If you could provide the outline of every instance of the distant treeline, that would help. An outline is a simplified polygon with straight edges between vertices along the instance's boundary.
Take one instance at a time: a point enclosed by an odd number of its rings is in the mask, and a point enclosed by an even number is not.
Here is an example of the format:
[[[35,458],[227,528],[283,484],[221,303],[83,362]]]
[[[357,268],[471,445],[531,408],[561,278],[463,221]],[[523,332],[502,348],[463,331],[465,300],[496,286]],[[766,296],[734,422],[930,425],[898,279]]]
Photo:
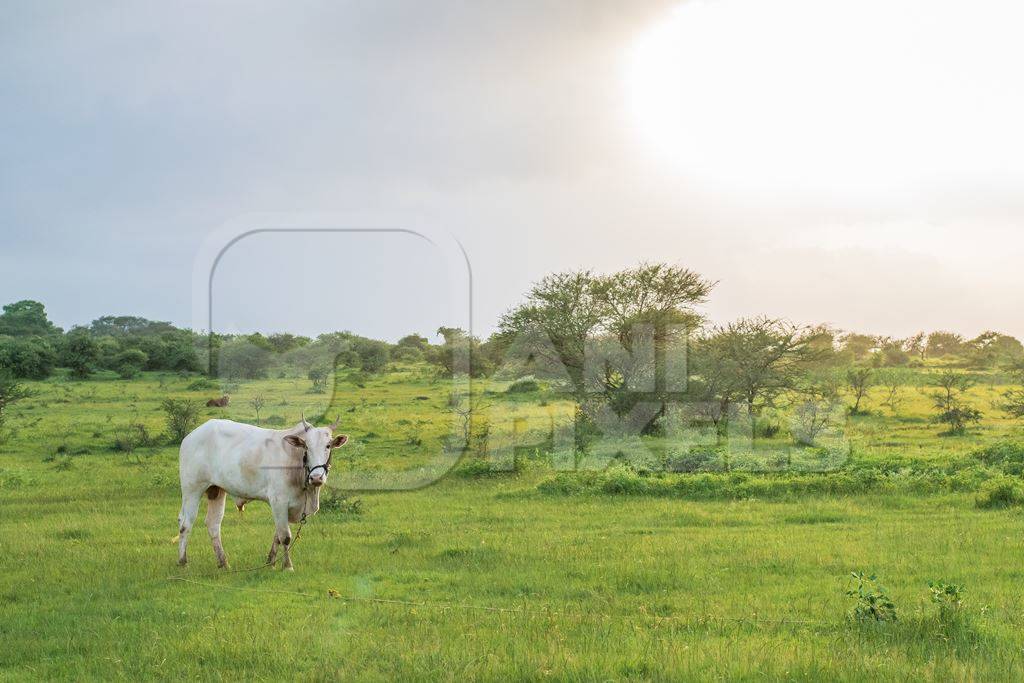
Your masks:
[[[237,379],[257,379],[272,376],[307,376],[314,381],[338,366],[370,373],[383,371],[389,362],[425,361],[436,365],[442,374],[468,370],[475,376],[487,376],[507,363],[506,352],[516,344],[515,335],[540,326],[557,342],[559,320],[531,319],[544,310],[533,304],[522,305],[507,315],[499,332],[482,342],[459,329],[442,327],[437,331],[444,343],[432,344],[420,334],[411,334],[392,344],[346,332],[331,332],[313,338],[286,333],[237,335],[210,335],[135,316],[105,316],[66,332],[49,321],[43,303],[26,300],[4,305],[0,320],[0,370],[22,379],[46,379],[58,368],[66,368],[72,377],[85,378],[98,371],[112,371],[128,379],[143,371],[195,372]],[[923,365],[927,359],[942,358],[951,366],[978,369],[1014,366],[1024,360],[1024,345],[1012,336],[988,331],[970,340],[949,331],[922,333],[903,339],[845,332],[821,326],[804,328],[799,336],[806,345],[816,347],[818,365],[891,367]],[[559,361],[572,368],[572,348],[558,348]],[[555,282],[559,292],[571,291],[573,282]]]

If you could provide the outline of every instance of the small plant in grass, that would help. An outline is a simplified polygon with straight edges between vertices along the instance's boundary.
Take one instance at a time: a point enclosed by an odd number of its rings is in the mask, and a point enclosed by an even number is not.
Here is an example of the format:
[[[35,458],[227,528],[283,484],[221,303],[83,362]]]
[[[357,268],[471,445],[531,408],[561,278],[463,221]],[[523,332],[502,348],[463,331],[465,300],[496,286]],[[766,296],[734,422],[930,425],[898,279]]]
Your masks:
[[[161,405],[164,412],[168,434],[172,441],[176,444],[180,443],[197,425],[200,410],[199,403],[190,400],[166,398]]]
[[[260,413],[266,403],[265,397],[260,393],[256,393],[250,401],[250,404],[253,408],[255,412],[257,425],[260,425]]]
[[[351,499],[345,496],[332,491],[322,498],[320,505],[321,510],[327,512],[335,512],[347,515],[361,515],[364,511],[361,499],[355,498]]]
[[[938,605],[940,618],[944,622],[956,621],[963,614],[963,586],[956,584],[950,584],[940,581],[928,581],[932,604]]]
[[[846,591],[846,595],[854,599],[855,603],[851,613],[852,617],[859,622],[892,622],[897,620],[895,604],[889,596],[885,588],[878,583],[877,576],[873,574],[867,575],[862,572],[853,571],[851,575],[854,585]]]

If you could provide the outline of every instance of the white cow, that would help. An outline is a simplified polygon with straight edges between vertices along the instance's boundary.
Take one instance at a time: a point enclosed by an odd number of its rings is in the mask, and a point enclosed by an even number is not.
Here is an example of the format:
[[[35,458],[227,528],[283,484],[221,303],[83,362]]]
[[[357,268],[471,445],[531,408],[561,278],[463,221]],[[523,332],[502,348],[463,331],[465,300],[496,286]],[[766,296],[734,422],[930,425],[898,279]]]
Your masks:
[[[331,462],[331,450],[346,444],[347,435],[334,435],[338,421],[326,428],[315,428],[303,419],[299,424],[289,430],[272,430],[221,419],[210,420],[191,432],[181,443],[179,463],[183,505],[179,517],[179,564],[185,565],[188,536],[196,520],[201,499],[205,492],[208,499],[206,523],[219,566],[226,569],[227,561],[220,538],[220,530],[228,493],[234,497],[239,511],[251,500],[261,500],[270,503],[276,528],[267,563],[274,565],[279,544],[284,548],[283,569],[292,569],[290,554],[291,534],[288,522],[297,522],[319,510],[319,489],[326,482]]]

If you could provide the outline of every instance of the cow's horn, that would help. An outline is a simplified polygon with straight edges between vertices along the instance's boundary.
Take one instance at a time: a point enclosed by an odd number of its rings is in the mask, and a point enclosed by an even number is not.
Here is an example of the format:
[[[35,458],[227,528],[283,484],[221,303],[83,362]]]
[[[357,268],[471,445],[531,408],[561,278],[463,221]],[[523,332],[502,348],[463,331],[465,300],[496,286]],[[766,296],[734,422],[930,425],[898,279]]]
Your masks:
[[[305,431],[309,431],[311,429],[311,425],[306,421],[304,417],[304,413],[302,413],[302,422]]]
[[[340,424],[341,416],[339,415],[335,421],[330,425],[330,429],[332,432],[336,430]]]

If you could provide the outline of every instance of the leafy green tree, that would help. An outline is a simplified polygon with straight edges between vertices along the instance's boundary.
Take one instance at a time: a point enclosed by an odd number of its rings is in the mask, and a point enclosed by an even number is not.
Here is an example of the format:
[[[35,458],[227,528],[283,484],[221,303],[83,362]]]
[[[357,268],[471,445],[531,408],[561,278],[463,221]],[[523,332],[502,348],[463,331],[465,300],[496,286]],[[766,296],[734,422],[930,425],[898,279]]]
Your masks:
[[[46,336],[58,334],[62,331],[52,324],[47,317],[44,305],[38,302],[30,300],[24,300],[5,305],[0,316],[0,335],[19,336]]]
[[[99,356],[99,347],[93,337],[83,328],[75,328],[65,336],[60,361],[61,365],[70,369],[72,377],[76,379],[87,379],[95,369]]]
[[[855,367],[847,370],[846,375],[846,383],[848,388],[853,396],[855,403],[850,409],[851,414],[856,415],[861,414],[861,403],[874,382],[874,369],[866,367]]]
[[[165,414],[165,418],[168,434],[173,443],[178,444],[197,426],[200,412],[200,405],[192,400],[167,398],[162,402],[161,406]]]
[[[845,351],[855,361],[861,361],[867,358],[878,346],[878,338],[872,335],[868,335],[857,333],[849,333],[841,340],[841,350]]]
[[[258,379],[265,378],[272,363],[272,352],[266,348],[252,343],[250,337],[232,339],[224,343],[219,350],[219,365],[218,372],[220,376],[237,379]]]
[[[741,320],[716,328],[698,341],[691,356],[696,374],[700,376],[707,392],[702,399],[718,401],[724,413],[730,404],[738,403],[745,406],[753,421],[764,407],[773,405],[777,397],[786,392],[798,389],[808,370],[819,358],[819,353],[810,345],[807,331],[780,320],[760,317]]]
[[[936,331],[927,336],[927,353],[928,357],[937,358],[952,355],[957,355],[963,352],[965,345],[964,338],[960,335],[952,332],[944,331]]]
[[[968,425],[981,421],[982,414],[979,410],[967,404],[963,399],[964,394],[977,382],[971,375],[951,371],[945,371],[934,378],[933,383],[938,389],[932,393],[933,403],[937,413],[935,417],[935,421],[948,425],[948,435],[961,435],[965,433]]]
[[[16,378],[40,380],[50,376],[57,361],[56,353],[49,338],[35,337],[12,337],[2,336],[0,340],[0,371],[7,371]]]
[[[115,316],[110,315],[100,317],[90,323],[89,329],[92,334],[99,337],[103,336],[120,337],[137,337],[157,335],[167,332],[172,332],[177,329],[169,322],[154,321],[136,316]]]
[[[427,338],[414,333],[405,336],[397,342],[397,346],[402,347],[414,348],[422,352],[427,350],[429,346],[429,342]]]
[[[996,367],[1000,365],[1012,364],[1024,357],[1024,345],[1014,337],[991,331],[987,331],[970,341],[966,343],[972,363],[980,367]]]
[[[325,392],[328,376],[328,372],[325,368],[317,366],[310,369],[307,374],[308,379],[312,382],[311,391],[313,393],[321,394]]]
[[[144,352],[138,349],[126,349],[115,356],[113,363],[114,368],[122,379],[131,379],[139,375],[139,374],[146,365],[148,358]]]

